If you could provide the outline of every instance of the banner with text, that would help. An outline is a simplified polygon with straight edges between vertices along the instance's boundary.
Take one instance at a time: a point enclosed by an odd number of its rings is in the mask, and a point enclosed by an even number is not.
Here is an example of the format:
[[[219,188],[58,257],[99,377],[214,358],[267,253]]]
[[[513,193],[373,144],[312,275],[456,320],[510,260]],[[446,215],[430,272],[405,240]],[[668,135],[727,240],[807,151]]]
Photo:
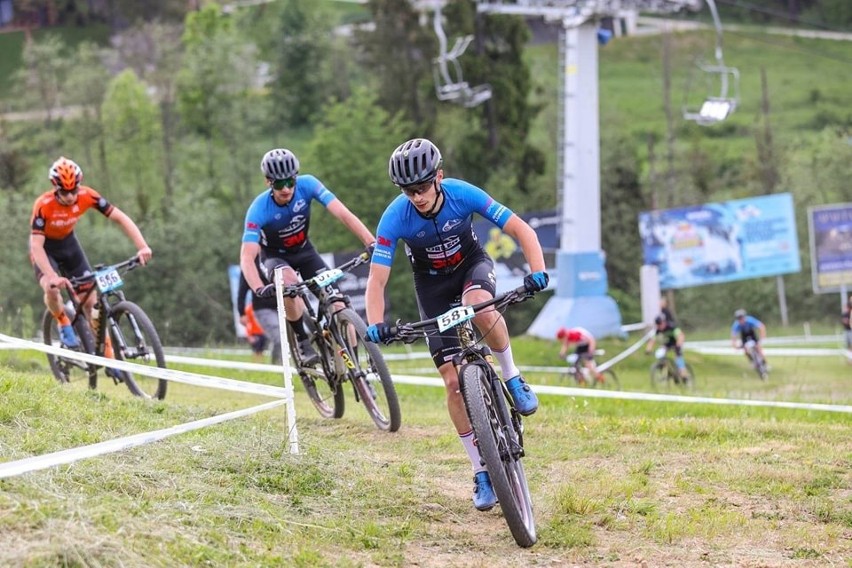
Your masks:
[[[658,266],[661,289],[674,289],[797,272],[801,271],[792,196],[786,193],[680,208],[644,212],[639,214],[639,231],[643,246],[644,264]]]
[[[815,293],[837,292],[843,287],[852,286],[852,203],[845,203],[809,208],[808,212],[813,288]]]

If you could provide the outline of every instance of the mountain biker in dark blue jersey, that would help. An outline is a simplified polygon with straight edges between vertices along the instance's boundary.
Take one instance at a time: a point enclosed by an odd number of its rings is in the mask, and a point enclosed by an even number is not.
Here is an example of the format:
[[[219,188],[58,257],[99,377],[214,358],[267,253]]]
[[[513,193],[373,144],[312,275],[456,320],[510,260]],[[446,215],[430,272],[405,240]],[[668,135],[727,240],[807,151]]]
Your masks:
[[[766,339],[766,327],[764,323],[750,315],[743,309],[737,309],[734,315],[735,319],[731,328],[731,334],[732,344],[735,349],[739,348],[743,348],[746,358],[751,362],[751,357],[748,351],[744,349],[747,341],[753,340],[755,344],[755,348],[766,365],[766,359],[763,351],[761,342]]]
[[[299,173],[299,160],[288,149],[273,149],[266,153],[261,162],[261,170],[265,176],[268,189],[256,197],[246,213],[240,258],[240,266],[247,282],[257,298],[274,296],[275,290],[274,283],[265,283],[261,278],[261,270],[267,282],[273,282],[275,268],[282,266],[286,267],[283,274],[284,286],[299,282],[299,274],[306,280],[328,268],[308,238],[312,201],[317,201],[342,223],[366,246],[371,246],[375,239],[367,227],[330,191],[315,176]],[[304,363],[308,365],[315,363],[319,358],[311,345],[302,321],[304,307],[298,298],[284,298],[287,320],[296,336]],[[260,271],[254,262],[260,254]]]
[[[415,291],[421,318],[433,318],[455,306],[476,304],[494,298],[496,287],[493,261],[485,252],[472,229],[472,216],[476,213],[487,219],[519,242],[532,272],[523,281],[529,291],[539,291],[547,288],[548,280],[543,255],[536,233],[528,224],[481,189],[462,180],[444,177],[440,150],[427,139],[413,139],[402,144],[392,154],[389,165],[390,179],[403,191],[386,209],[378,223],[376,248],[373,254],[366,292],[366,303],[368,322],[367,339],[377,343],[389,338],[390,326],[384,322],[384,290],[388,281],[397,241],[403,239],[414,274]],[[474,506],[480,510],[489,510],[497,503],[490,479],[481,459],[459,389],[459,378],[451,359],[461,349],[455,336],[434,337],[427,340],[433,360],[445,383],[449,414],[467,452],[474,470]],[[473,319],[498,362],[509,391],[519,412],[525,415],[534,414],[538,405],[537,398],[521,376],[513,359],[506,321],[495,310],[485,310]]]

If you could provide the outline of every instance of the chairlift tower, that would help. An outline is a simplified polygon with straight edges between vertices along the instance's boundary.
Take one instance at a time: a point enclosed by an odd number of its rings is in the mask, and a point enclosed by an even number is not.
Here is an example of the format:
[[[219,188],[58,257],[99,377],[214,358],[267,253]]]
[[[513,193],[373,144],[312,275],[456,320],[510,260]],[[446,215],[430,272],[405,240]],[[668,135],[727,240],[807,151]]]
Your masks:
[[[527,333],[551,340],[558,328],[582,325],[598,336],[621,334],[621,316],[616,303],[607,293],[607,278],[604,264],[605,256],[601,248],[600,197],[600,148],[598,82],[598,23],[601,18],[635,17],[638,12],[671,13],[686,9],[698,10],[704,0],[476,0],[478,12],[538,17],[561,24],[559,54],[561,79],[559,100],[557,200],[560,212],[560,244],[556,266],[557,286],[556,293],[538,315]]]

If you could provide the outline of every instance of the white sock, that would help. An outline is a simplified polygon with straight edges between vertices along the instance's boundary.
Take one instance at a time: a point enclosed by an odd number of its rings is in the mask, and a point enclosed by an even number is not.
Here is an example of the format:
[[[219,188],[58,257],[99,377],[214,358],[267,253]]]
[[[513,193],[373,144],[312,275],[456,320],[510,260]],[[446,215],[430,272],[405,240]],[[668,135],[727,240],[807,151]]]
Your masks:
[[[493,354],[500,365],[504,380],[510,379],[520,375],[520,372],[514,362],[513,356],[510,343],[503,351],[492,350]]]
[[[478,448],[474,443],[473,431],[472,430],[464,434],[458,434],[461,440],[471,462],[473,468],[474,474],[478,473],[482,471],[486,471],[486,467],[483,465]]]

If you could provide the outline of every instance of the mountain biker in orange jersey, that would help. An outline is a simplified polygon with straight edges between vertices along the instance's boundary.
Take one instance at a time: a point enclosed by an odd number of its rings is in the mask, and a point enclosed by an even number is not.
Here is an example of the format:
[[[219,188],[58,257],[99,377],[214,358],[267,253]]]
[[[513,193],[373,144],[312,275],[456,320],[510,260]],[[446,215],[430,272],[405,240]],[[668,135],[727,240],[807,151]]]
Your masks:
[[[121,227],[136,247],[139,261],[144,266],[152,256],[152,252],[134,221],[90,187],[81,185],[83,174],[81,169],[73,160],[61,157],[50,166],[49,176],[53,189],[36,198],[32,212],[29,251],[36,278],[44,292],[44,303],[59,323],[61,340],[66,346],[75,348],[80,346],[79,340],[64,309],[60,288],[72,289],[68,278],[85,276],[92,273],[92,268],[74,232],[74,228],[81,217],[89,209],[94,208]],[[89,294],[85,299],[85,305],[92,317],[93,325],[96,319],[91,313],[97,299],[97,294]],[[76,288],[77,293],[86,292],[94,286],[94,282],[89,282]],[[111,348],[107,334],[106,356],[111,356]]]
[[[560,341],[561,345],[559,356],[563,359],[565,358],[572,345],[576,345],[574,353],[577,355],[578,362],[580,362],[598,382],[603,382],[604,378],[598,370],[594,358],[596,347],[596,341],[593,335],[587,329],[580,327],[574,327],[569,329],[561,328],[557,331],[556,338]]]

